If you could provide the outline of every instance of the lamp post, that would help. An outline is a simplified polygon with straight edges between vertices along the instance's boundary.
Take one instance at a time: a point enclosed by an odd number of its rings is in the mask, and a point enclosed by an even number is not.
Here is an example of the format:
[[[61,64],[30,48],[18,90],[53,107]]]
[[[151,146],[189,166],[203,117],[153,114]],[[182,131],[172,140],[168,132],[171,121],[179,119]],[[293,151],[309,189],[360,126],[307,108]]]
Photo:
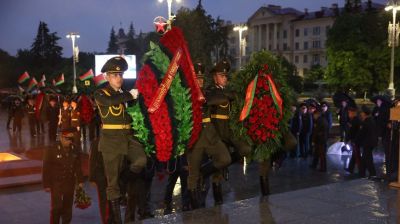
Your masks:
[[[172,9],[172,4],[173,0],[166,0],[168,5],[168,19],[171,20],[173,16],[172,17],[171,7]],[[179,3],[182,1],[180,0],[174,0],[178,3]],[[157,0],[161,3],[165,0]]]
[[[392,11],[393,16],[393,20],[392,24],[389,20],[388,31],[388,44],[390,48],[391,46],[391,57],[390,74],[389,85],[388,90],[392,98],[393,100],[395,96],[394,82],[393,80],[394,78],[394,61],[395,49],[398,45],[399,29],[399,25],[396,21],[396,15],[398,10],[400,10],[400,6],[398,5],[396,1],[392,1],[386,8],[385,6],[385,11]]]
[[[76,63],[78,59],[78,49],[75,45],[75,39],[80,38],[80,36],[78,33],[74,32],[70,32],[67,36],[66,34],[66,38],[71,39],[72,43],[72,47],[73,67],[73,76],[74,74],[73,84],[72,93],[77,93],[76,80]]]
[[[238,58],[239,62],[239,69],[241,68],[243,51],[242,53],[243,50],[244,40],[242,40],[242,35],[243,31],[247,31],[248,27],[245,25],[238,25],[233,28],[234,31],[238,31],[239,35],[239,60]]]

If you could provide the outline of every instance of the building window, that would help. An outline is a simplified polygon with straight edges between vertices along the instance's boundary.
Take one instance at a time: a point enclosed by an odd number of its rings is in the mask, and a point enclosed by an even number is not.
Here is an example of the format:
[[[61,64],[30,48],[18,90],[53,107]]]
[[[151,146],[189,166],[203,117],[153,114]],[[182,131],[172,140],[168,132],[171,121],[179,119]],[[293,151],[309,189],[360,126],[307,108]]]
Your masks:
[[[304,28],[304,36],[307,36],[308,34],[308,28]]]
[[[313,65],[319,65],[320,63],[320,55],[319,54],[315,54],[314,56],[313,54]]]
[[[277,50],[279,50],[279,44],[277,44],[276,47]]]
[[[308,63],[308,57],[309,56],[305,55],[303,57],[303,63]]]
[[[299,61],[299,56],[297,54],[295,57],[295,63],[298,63]]]
[[[299,50],[299,43],[297,41],[295,44],[295,50]]]
[[[320,35],[320,27],[319,26],[317,27],[313,27],[313,35]]]
[[[312,43],[312,47],[315,48],[321,48],[321,46],[320,41],[313,41]]]
[[[278,30],[276,33],[276,36],[279,40],[280,33]]]
[[[284,43],[283,46],[283,50],[288,50],[288,48],[287,43]]]
[[[268,47],[268,51],[269,49],[271,52],[272,48],[271,43]]]
[[[306,42],[308,41],[304,42],[304,48],[303,46],[304,50],[306,50],[308,49],[308,42]]]
[[[297,29],[295,31],[295,36],[298,37],[300,36],[300,31],[301,30]]]
[[[284,30],[283,33],[283,38],[286,39],[287,37],[287,30]]]

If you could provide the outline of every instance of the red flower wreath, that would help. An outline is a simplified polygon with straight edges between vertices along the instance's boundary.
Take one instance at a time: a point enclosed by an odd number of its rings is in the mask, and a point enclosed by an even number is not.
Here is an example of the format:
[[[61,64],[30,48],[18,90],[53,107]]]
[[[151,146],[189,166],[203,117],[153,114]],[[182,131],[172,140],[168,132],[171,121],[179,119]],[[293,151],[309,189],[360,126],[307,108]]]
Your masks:
[[[152,126],[153,131],[154,135],[154,141],[156,148],[156,155],[158,160],[164,162],[169,160],[172,152],[173,142],[171,122],[166,102],[164,100],[157,111],[149,114],[149,119]],[[144,103],[147,108],[150,106],[153,97],[156,93],[159,86],[155,75],[151,69],[149,65],[145,64],[141,70],[136,83],[138,90],[143,97],[144,95]]]
[[[187,146],[191,148],[197,140],[199,136],[201,129],[202,116],[201,107],[202,102],[198,101],[199,93],[195,89],[195,80],[193,75],[192,77],[192,62],[187,48],[187,44],[183,37],[183,32],[178,28],[174,27],[164,35],[160,40],[161,43],[174,54],[179,47],[183,47],[184,54],[187,60],[181,60],[180,64],[180,68],[183,72],[187,85],[190,87],[191,91],[192,111],[193,123],[192,135]]]
[[[275,138],[278,128],[281,117],[274,104],[269,87],[267,77],[264,75],[260,75],[257,81],[257,83],[254,97],[248,120],[245,124],[247,129],[247,133],[254,143],[259,144],[264,143],[270,139]]]
[[[91,121],[93,117],[94,113],[93,105],[91,101],[85,94],[81,95],[79,103],[80,105],[80,111],[81,119],[84,124],[89,124]]]

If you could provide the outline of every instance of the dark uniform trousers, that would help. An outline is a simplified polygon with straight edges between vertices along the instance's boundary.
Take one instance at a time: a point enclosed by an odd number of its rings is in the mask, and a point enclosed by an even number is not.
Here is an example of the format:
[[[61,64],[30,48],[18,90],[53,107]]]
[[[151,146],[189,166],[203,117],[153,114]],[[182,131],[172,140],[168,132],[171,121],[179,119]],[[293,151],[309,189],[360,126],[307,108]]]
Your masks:
[[[213,124],[209,122],[203,122],[203,128],[201,132],[198,140],[192,149],[187,150],[187,158],[189,167],[188,188],[190,190],[195,190],[197,186],[197,182],[200,177],[200,168],[205,154],[212,158],[213,165],[217,168],[221,169],[227,166],[231,163],[231,158],[228,150],[226,146],[221,140],[217,133]]]
[[[145,167],[146,163],[146,156],[144,150],[142,146],[135,138],[131,130],[115,130],[111,133],[104,130],[103,129],[100,137],[99,148],[103,155],[105,171],[107,178],[108,185],[107,190],[107,198],[110,200],[114,200],[120,198],[120,193],[119,180],[121,172],[124,168],[125,160],[126,159],[130,162],[129,169],[134,173],[138,173]],[[127,153],[115,153],[113,149],[116,149],[117,147],[119,151]]]
[[[50,188],[51,192],[51,215],[50,220],[52,224],[63,223],[70,223],[72,218],[72,208],[74,196],[74,192],[75,184],[84,182],[83,181],[80,156],[80,152],[72,147],[67,151],[63,149],[61,145],[57,145],[56,147],[47,149],[45,151],[43,162],[43,186],[46,188]]]

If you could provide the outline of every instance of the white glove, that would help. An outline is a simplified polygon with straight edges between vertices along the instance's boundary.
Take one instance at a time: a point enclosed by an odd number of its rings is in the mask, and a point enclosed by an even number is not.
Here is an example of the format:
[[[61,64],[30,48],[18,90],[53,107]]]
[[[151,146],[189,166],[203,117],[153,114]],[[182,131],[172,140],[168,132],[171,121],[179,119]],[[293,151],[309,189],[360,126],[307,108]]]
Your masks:
[[[139,94],[138,90],[136,89],[132,89],[129,91],[131,95],[132,95],[134,99],[138,99],[137,98]]]

